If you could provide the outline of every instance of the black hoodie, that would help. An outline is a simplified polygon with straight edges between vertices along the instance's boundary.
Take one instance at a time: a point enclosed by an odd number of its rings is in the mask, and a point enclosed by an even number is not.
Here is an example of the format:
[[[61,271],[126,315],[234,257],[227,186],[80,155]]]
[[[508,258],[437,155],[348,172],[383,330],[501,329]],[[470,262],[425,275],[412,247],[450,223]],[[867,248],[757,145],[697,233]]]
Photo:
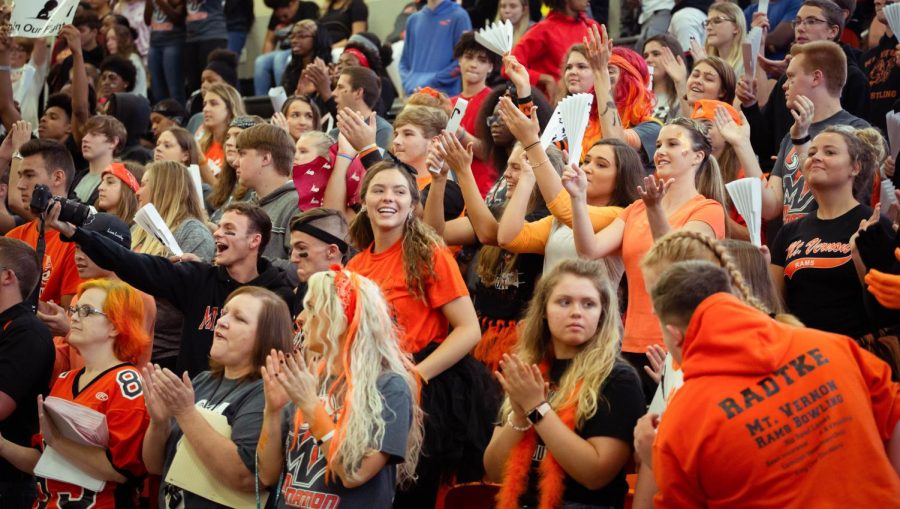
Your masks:
[[[144,165],[152,161],[152,155],[149,150],[140,145],[141,137],[149,130],[151,107],[147,98],[133,93],[115,93],[111,99],[108,111],[110,115],[115,117],[125,126],[127,133],[127,139],[118,157],[124,161],[134,161]]]
[[[99,233],[77,228],[72,238],[63,240],[76,242],[84,253],[101,268],[114,271],[121,279],[138,289],[155,297],[166,299],[184,314],[181,349],[180,347],[176,368],[178,373],[187,370],[191,377],[209,369],[209,351],[212,344],[214,328],[221,309],[230,293],[242,286],[259,286],[275,292],[286,302],[293,317],[295,297],[292,289],[283,271],[273,266],[262,257],[258,263],[258,277],[246,283],[240,283],[232,279],[225,268],[201,262],[188,262],[172,263],[166,258],[132,252]]]

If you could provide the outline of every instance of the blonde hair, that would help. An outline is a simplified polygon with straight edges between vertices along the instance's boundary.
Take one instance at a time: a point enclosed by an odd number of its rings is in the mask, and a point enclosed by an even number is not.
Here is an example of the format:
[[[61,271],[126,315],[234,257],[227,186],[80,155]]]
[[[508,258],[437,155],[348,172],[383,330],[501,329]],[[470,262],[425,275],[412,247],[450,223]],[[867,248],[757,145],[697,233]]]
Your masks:
[[[704,158],[698,167],[695,174],[695,183],[697,191],[706,198],[714,200],[727,207],[726,191],[720,168],[716,159],[712,154],[712,144],[708,134],[707,127],[701,123],[687,118],[680,117],[669,122],[667,124],[681,127],[688,131],[691,141],[691,149],[696,152],[704,152]]]
[[[183,164],[173,161],[160,161],[149,164],[145,169],[145,176],[149,190],[148,201],[153,204],[166,224],[173,233],[184,221],[193,218],[205,223],[207,219],[206,213],[201,204],[201,199],[197,194],[192,179],[187,169]],[[132,249],[138,250],[142,253],[160,256],[165,256],[169,254],[168,249],[154,236],[141,228],[134,228],[132,238]]]
[[[718,1],[708,8],[709,12],[716,11],[728,17],[737,26],[737,33],[732,43],[731,52],[727,55],[720,55],[717,48],[706,42],[705,49],[708,55],[718,57],[722,59],[731,66],[735,73],[744,66],[742,47],[745,41],[747,30],[745,17],[743,12],[739,6],[728,1]]]
[[[830,133],[840,135],[846,142],[851,164],[859,164],[859,172],[854,179],[852,189],[854,198],[861,203],[867,202],[871,191],[873,178],[886,158],[885,141],[881,133],[875,128],[870,127],[858,129],[848,125],[831,125],[818,134]]]
[[[605,275],[607,270],[598,261],[580,259],[568,259],[561,262],[541,278],[535,289],[524,318],[520,325],[516,353],[522,361],[528,364],[542,364],[553,360],[551,335],[546,317],[551,294],[564,276],[570,275],[590,281],[599,294],[601,314],[595,334],[584,343],[561,378],[558,391],[552,396],[549,402],[554,409],[576,403],[576,428],[580,428],[589,419],[595,415],[601,399],[600,390],[613,368],[618,358],[622,327],[616,294]],[[510,400],[506,396],[501,409],[501,418],[505,421],[512,410]]]
[[[224,83],[217,83],[210,86],[204,94],[212,93],[221,98],[225,104],[228,111],[228,116],[224,126],[226,130],[231,122],[235,117],[246,115],[243,99],[239,92],[233,87]],[[211,130],[204,127],[203,133],[198,141],[202,152],[205,153],[209,148],[214,140],[214,134]]]
[[[378,388],[378,381],[381,375],[391,373],[398,375],[408,387],[411,397],[412,420],[407,438],[404,462],[397,466],[398,484],[403,485],[413,481],[423,441],[423,413],[418,403],[418,383],[413,375],[414,365],[410,356],[402,351],[399,345],[399,337],[388,306],[377,284],[360,275],[346,271],[341,275],[350,279],[357,289],[356,312],[359,324],[353,337],[347,337],[348,325],[343,302],[335,285],[336,271],[330,270],[317,273],[310,277],[304,303],[307,313],[316,316],[327,316],[328,320],[319,321],[316,330],[310,330],[310,320],[304,326],[304,335],[321,339],[323,349],[320,359],[323,370],[320,374],[320,386],[327,386],[333,378],[343,373],[331,373],[331,366],[339,364],[345,377],[340,387],[332,387],[345,403],[342,411],[347,412],[342,420],[345,424],[332,457],[351,478],[355,478],[363,460],[371,451],[380,449],[386,435],[387,425],[384,416],[384,400]],[[345,347],[347,341],[351,342],[347,351]]]
[[[443,240],[433,229],[422,222],[415,214],[415,209],[420,203],[420,192],[413,176],[390,161],[382,161],[369,168],[363,180],[360,191],[360,200],[364,203],[369,186],[373,178],[381,172],[393,170],[398,171],[406,179],[411,200],[411,213],[405,224],[402,239],[402,256],[408,291],[427,303],[425,288],[426,282],[434,272],[434,250],[445,246]],[[365,251],[374,241],[374,231],[364,208],[352,221],[349,228],[348,237],[356,249]]]
[[[796,318],[783,312],[783,306],[775,291],[771,278],[766,271],[765,262],[762,263],[763,273],[756,266],[762,257],[757,248],[745,242],[736,241],[725,242],[716,240],[699,232],[684,230],[680,230],[670,233],[658,240],[645,255],[641,263],[642,268],[655,270],[661,273],[673,263],[689,260],[699,260],[711,262],[719,266],[727,273],[731,287],[745,303],[767,314],[773,315],[776,320],[790,325],[803,326]],[[752,259],[749,255],[736,257],[731,254],[751,249],[756,250],[757,257]],[[739,242],[742,246],[734,246]]]
[[[330,149],[334,142],[332,138],[327,134],[321,131],[309,131],[302,134],[298,140],[298,141],[306,139],[310,141],[312,147],[320,157],[328,158]]]
[[[407,105],[397,116],[393,125],[394,129],[396,130],[405,125],[412,125],[421,129],[425,138],[430,139],[438,135],[445,128],[449,118],[448,114],[444,110],[429,106],[417,106]]]

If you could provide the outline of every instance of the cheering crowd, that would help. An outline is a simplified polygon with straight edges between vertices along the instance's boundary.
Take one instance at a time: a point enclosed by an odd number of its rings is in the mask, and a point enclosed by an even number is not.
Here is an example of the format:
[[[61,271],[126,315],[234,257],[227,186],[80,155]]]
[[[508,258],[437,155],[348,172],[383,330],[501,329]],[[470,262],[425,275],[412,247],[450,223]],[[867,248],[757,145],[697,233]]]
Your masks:
[[[11,37],[8,6],[0,18],[0,508],[499,508],[900,507],[900,190],[895,165],[900,145],[900,53],[897,0],[642,1],[629,42],[614,41],[607,28],[608,2],[583,0],[427,0],[407,4],[386,40],[368,30],[369,8],[363,0],[264,0],[271,15],[259,55],[245,47],[259,3],[251,0],[82,0],[71,22],[50,38]],[[510,48],[499,51],[475,33],[497,19],[511,25]],[[563,104],[584,104],[584,133],[573,131]],[[744,208],[734,191],[756,185],[755,207]],[[242,57],[253,63],[252,77],[238,78]],[[387,72],[398,57],[399,81]]]

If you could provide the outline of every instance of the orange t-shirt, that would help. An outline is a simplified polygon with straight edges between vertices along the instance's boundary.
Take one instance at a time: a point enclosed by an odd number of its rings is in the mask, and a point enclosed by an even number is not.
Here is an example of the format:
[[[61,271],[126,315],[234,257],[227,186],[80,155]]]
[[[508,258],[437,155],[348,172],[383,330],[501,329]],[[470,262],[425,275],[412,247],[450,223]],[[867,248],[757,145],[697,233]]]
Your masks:
[[[654,314],[650,297],[644,283],[641,271],[641,261],[654,242],[643,200],[637,200],[626,208],[619,217],[626,223],[622,243],[622,254],[628,286],[628,301],[622,350],[626,352],[645,353],[648,346],[655,344],[662,344],[662,333],[657,318]],[[725,214],[722,205],[716,201],[697,195],[689,200],[676,211],[667,218],[672,229],[679,229],[692,221],[701,221],[710,226],[719,240],[725,237]]]
[[[220,168],[224,166],[223,165],[225,160],[224,148],[222,144],[216,141],[212,141],[210,145],[204,154],[208,161],[213,163]]]
[[[684,385],[675,393],[661,421],[653,448],[653,470],[659,487],[654,506],[662,509],[760,507],[794,509],[817,508],[900,508],[900,479],[890,464],[885,447],[900,417],[900,384],[892,382],[890,367],[849,338],[816,330],[780,324],[728,294],[720,293],[707,298],[696,308],[685,333],[683,355]]]
[[[433,259],[434,266],[433,273],[425,282],[425,292],[426,302],[411,293],[406,284],[406,272],[402,257],[402,239],[383,252],[377,254],[373,252],[374,244],[352,258],[347,265],[347,269],[371,279],[381,288],[395,320],[401,328],[401,347],[407,352],[416,353],[432,342],[441,343],[448,335],[449,322],[439,308],[460,297],[467,297],[469,294],[456,262],[447,247],[435,247]]]
[[[63,242],[58,231],[45,228],[45,251],[40,284],[41,286],[40,301],[53,301],[59,304],[63,296],[76,294],[81,281],[78,275],[74,260],[75,244]],[[5,236],[21,240],[36,249],[38,238],[38,221],[34,220],[9,231]]]

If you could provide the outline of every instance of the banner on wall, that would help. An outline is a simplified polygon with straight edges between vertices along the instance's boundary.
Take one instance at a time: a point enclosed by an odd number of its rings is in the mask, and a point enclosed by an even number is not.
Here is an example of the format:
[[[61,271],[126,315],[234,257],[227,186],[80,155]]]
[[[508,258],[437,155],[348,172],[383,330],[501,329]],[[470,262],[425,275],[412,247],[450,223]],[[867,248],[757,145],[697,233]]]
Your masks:
[[[14,4],[10,21],[12,30],[11,35],[15,37],[42,38],[56,35],[63,26],[72,22],[78,5],[78,0],[20,0]]]

